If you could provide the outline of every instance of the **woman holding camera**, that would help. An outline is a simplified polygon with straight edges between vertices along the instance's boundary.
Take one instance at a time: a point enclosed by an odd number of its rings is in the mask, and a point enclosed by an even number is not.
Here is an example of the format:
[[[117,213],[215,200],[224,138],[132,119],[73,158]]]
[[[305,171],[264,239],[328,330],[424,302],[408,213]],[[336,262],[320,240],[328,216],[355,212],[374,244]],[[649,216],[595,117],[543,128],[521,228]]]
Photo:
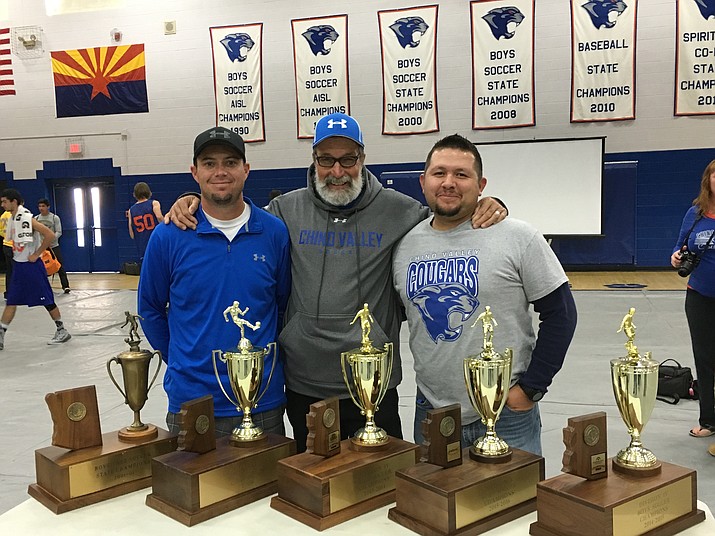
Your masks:
[[[685,311],[690,333],[699,389],[699,425],[690,430],[690,435],[696,437],[707,437],[715,434],[715,159],[708,164],[703,173],[699,195],[685,215],[671,259],[671,263],[682,277],[689,277],[686,294]],[[715,456],[715,444],[708,451]]]

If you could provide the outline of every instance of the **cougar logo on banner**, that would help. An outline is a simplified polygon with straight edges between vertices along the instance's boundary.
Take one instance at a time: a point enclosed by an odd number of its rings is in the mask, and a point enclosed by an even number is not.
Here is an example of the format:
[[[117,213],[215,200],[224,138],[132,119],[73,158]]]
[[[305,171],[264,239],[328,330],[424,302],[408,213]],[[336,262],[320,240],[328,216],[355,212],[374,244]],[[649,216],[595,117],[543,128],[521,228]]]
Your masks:
[[[499,40],[501,38],[509,39],[516,35],[514,31],[509,31],[509,26],[511,23],[513,30],[524,20],[524,15],[514,6],[494,8],[481,18],[486,21],[490,28],[495,39]]]
[[[588,13],[594,26],[598,29],[602,27],[611,28],[616,25],[617,17],[626,10],[627,6],[622,0],[591,0],[582,5],[582,6]]]
[[[715,0],[693,0],[698,7],[704,19],[707,20],[711,17],[715,17]]]
[[[423,36],[429,27],[421,17],[410,16],[398,19],[389,27],[395,34],[401,47],[404,48],[413,48],[418,46],[420,42],[413,39],[416,32]]]
[[[339,35],[333,27],[329,25],[320,25],[311,27],[301,34],[306,40],[315,56],[322,55],[326,55],[330,53],[330,49],[325,47],[325,42],[330,40],[331,46],[338,39]]]
[[[236,34],[230,34],[225,36],[220,42],[225,48],[229,58],[232,62],[235,61],[244,62],[247,58],[247,52],[251,50],[255,43],[249,35],[245,33],[238,33]],[[244,53],[242,53],[242,49],[246,49]]]

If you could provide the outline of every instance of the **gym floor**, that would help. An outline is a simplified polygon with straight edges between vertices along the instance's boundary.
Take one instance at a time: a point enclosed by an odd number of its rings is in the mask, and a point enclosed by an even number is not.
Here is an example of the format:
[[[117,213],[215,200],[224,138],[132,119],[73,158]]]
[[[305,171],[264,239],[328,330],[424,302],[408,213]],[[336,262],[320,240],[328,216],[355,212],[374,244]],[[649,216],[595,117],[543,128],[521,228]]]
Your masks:
[[[27,486],[35,481],[34,450],[51,444],[52,423],[44,398],[46,393],[92,384],[96,385],[103,432],[115,430],[132,423],[132,413],[107,375],[106,361],[125,349],[124,311],[136,312],[136,289],[139,277],[116,274],[69,274],[73,292],[65,295],[55,282],[56,300],[72,339],[65,344],[52,346],[46,344],[54,332],[54,326],[43,308],[20,308],[5,338],[5,348],[0,354],[0,428],[0,514],[28,499]],[[609,457],[627,445],[629,438],[614,401],[610,379],[609,360],[625,355],[624,335],[616,332],[623,317],[630,307],[636,307],[637,344],[641,352],[650,351],[656,361],[675,358],[683,365],[694,367],[689,337],[683,308],[685,281],[670,271],[658,272],[569,272],[579,313],[577,332],[564,365],[540,406],[543,423],[542,437],[547,477],[559,475],[563,452],[562,431],[570,417],[601,411],[607,413]],[[687,431],[698,422],[698,401],[684,400],[675,406],[657,402],[651,418],[643,433],[643,443],[661,460],[693,468],[698,472],[698,497],[712,508],[715,504],[715,457],[708,455],[707,448],[715,438],[690,438]],[[401,337],[404,366],[404,379],[399,389],[405,439],[411,439],[415,392],[407,329]],[[143,421],[165,426],[166,397],[158,379],[141,414]]]

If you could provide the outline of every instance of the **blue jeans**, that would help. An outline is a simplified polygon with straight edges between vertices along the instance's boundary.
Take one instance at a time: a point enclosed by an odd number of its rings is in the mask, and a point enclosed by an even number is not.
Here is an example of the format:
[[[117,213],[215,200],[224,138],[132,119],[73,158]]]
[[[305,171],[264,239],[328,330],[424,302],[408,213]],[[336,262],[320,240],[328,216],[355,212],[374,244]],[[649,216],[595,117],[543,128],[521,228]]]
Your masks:
[[[541,441],[541,422],[538,402],[530,410],[523,412],[515,412],[505,406],[496,424],[496,434],[511,447],[520,449],[541,456],[542,452]],[[424,440],[421,428],[421,423],[427,416],[427,411],[433,408],[418,388],[416,401],[414,427],[414,442],[420,446]],[[486,434],[486,428],[479,418],[478,420],[462,427],[461,447],[465,448],[473,445],[475,441]]]
[[[283,417],[284,411],[284,406],[251,415],[254,424],[260,427],[264,432],[285,435],[285,429]],[[224,436],[231,435],[234,429],[242,423],[243,416],[238,414],[234,417],[215,417],[215,434],[217,438]],[[179,421],[179,415],[171,412],[167,412],[166,421],[169,432],[176,435],[180,432]]]

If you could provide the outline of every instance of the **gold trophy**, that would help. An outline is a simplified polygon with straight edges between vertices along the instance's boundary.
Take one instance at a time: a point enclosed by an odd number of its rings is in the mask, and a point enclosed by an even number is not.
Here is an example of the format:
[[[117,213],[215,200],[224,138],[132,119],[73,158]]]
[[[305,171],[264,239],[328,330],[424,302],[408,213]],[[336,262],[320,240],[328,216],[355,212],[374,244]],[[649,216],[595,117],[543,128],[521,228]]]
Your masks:
[[[214,369],[219,386],[226,397],[238,410],[243,412],[243,419],[241,424],[233,430],[230,442],[236,446],[246,446],[254,442],[265,438],[263,430],[252,422],[251,412],[268,389],[274,370],[277,356],[275,341],[269,344],[268,349],[253,346],[250,340],[245,337],[246,325],[254,331],[260,328],[260,321],[252,324],[243,317],[249,310],[248,306],[242,310],[237,300],[223,312],[225,320],[229,321],[228,314],[241,331],[241,336],[237,349],[225,352],[215,349],[212,353]],[[217,359],[226,364],[233,397],[228,394],[222,383],[217,364]],[[274,357],[272,367],[264,389],[260,393],[263,376],[265,358],[272,350]]]
[[[694,470],[658,460],[641,442],[641,434],[655,406],[659,364],[652,360],[648,351],[642,358],[634,342],[636,327],[632,321],[636,310],[630,307],[617,332],[625,332],[627,356],[610,361],[612,388],[618,408],[631,436],[630,445],[610,460],[611,472],[603,459],[607,456],[606,415],[602,412],[570,418],[564,433],[565,452],[563,474],[539,482],[537,486],[537,521],[530,525],[530,535],[535,536],[580,536],[585,533],[612,536],[627,534],[667,535],[678,533],[705,520],[705,513],[697,508],[697,476]]]
[[[477,461],[489,463],[502,463],[511,460],[512,451],[507,443],[498,437],[495,431],[495,425],[506,402],[510,386],[513,351],[509,347],[501,355],[493,349],[493,330],[497,323],[493,317],[490,307],[486,306],[485,311],[478,316],[472,327],[481,322],[484,334],[483,351],[477,356],[470,356],[464,359],[464,378],[471,403],[480,416],[486,427],[486,434],[475,442],[469,451],[470,457]]]
[[[339,406],[337,399],[329,399],[312,405],[306,420],[309,428],[312,452],[305,452],[279,460],[277,474],[278,494],[271,499],[271,507],[319,531],[326,529],[395,501],[395,472],[416,464],[419,446],[391,436],[375,424],[374,416],[387,391],[393,363],[393,345],[388,341],[383,349],[375,348],[368,337],[374,320],[366,303],[354,317],[350,326],[360,320],[362,334],[361,347],[341,353],[342,374],[352,401],[366,418],[365,426],[359,429],[352,438],[341,440]]]
[[[388,444],[389,438],[386,432],[375,424],[374,417],[387,390],[393,365],[393,347],[391,342],[386,343],[383,350],[375,348],[369,338],[371,326],[374,320],[366,302],[363,307],[355,316],[351,325],[359,319],[362,331],[362,338],[360,347],[341,354],[341,364],[344,379],[352,400],[361,409],[361,414],[366,416],[366,423],[364,427],[359,429],[351,439],[351,444],[355,449],[380,447]]]
[[[119,430],[118,436],[121,441],[130,442],[144,441],[158,437],[157,426],[141,423],[140,412],[147,400],[149,391],[157,378],[162,362],[161,354],[158,350],[153,352],[139,349],[141,340],[138,334],[137,318],[142,318],[127,311],[125,313],[126,320],[122,327],[129,325],[129,337],[124,339],[131,349],[107,360],[107,371],[113,383],[125,398],[125,402],[134,411],[134,420],[132,424]],[[112,373],[111,367],[112,362],[119,364],[122,370],[124,389],[118,384]],[[151,382],[148,381],[150,363],[154,356],[158,356],[158,363]]]
[[[630,445],[619,452],[613,461],[613,470],[637,476],[649,476],[660,472],[661,466],[654,454],[642,445],[641,434],[653,411],[656,399],[658,382],[658,363],[651,359],[651,353],[647,352],[644,357],[640,355],[634,342],[636,327],[633,323],[635,308],[630,308],[617,332],[623,331],[627,337],[625,345],[628,353],[624,358],[611,360],[611,375],[613,391],[619,411],[631,437]]]

